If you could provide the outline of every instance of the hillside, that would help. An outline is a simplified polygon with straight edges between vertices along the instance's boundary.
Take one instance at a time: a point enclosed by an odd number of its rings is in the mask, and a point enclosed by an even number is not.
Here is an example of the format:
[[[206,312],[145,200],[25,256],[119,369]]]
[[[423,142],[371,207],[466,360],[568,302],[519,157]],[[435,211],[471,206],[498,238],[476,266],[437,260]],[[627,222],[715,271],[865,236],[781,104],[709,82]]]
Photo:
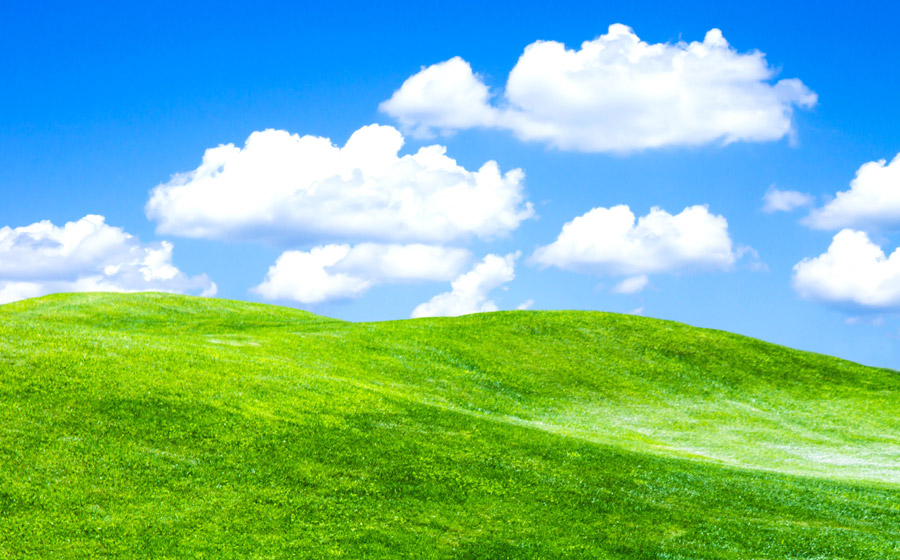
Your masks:
[[[292,309],[241,302],[159,294],[66,294],[0,305],[0,557],[325,558],[900,558],[900,374],[724,333],[653,319],[595,312],[513,311],[448,318],[355,324],[329,319]]]

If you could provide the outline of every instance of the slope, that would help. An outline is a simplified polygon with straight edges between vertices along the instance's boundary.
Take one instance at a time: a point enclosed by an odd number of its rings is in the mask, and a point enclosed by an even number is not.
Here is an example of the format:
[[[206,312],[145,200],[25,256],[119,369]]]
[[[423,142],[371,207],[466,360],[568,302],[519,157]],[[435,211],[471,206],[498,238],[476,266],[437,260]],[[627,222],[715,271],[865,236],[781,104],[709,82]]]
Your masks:
[[[275,306],[157,294],[82,294],[50,296],[0,307],[0,557],[273,557],[560,558],[900,558],[900,425],[895,404],[900,391],[899,374],[780,347],[739,336],[650,319],[592,312],[508,312],[444,319],[352,324]]]

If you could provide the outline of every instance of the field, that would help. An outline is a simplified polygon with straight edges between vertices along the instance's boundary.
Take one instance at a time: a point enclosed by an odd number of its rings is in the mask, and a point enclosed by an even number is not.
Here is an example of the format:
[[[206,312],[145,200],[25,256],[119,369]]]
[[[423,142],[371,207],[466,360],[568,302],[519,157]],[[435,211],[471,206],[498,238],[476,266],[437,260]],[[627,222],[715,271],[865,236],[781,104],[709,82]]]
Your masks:
[[[900,374],[733,335],[655,319],[594,312],[521,311],[379,323],[348,323],[286,308],[242,302],[148,293],[57,295],[0,306],[0,558],[425,558],[900,559]]]

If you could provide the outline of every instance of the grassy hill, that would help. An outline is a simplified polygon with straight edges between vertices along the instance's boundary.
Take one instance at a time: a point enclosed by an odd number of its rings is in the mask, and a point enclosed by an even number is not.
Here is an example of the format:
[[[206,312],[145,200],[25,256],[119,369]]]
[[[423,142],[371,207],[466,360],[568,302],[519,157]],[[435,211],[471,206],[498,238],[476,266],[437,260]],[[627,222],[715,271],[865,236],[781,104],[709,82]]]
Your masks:
[[[353,324],[276,306],[158,294],[79,294],[52,296],[0,306],[0,558],[287,558],[815,558],[900,559],[900,374],[733,335],[660,320],[593,312],[503,312],[451,318]]]

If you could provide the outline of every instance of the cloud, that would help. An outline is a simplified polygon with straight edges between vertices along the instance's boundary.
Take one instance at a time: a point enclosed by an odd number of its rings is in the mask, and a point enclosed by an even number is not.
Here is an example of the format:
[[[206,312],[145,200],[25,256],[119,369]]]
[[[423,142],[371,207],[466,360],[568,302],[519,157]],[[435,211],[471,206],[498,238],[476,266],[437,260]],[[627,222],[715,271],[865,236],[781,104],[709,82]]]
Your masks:
[[[850,185],[850,190],[838,192],[834,198],[821,208],[813,210],[804,220],[804,224],[817,229],[835,229],[851,227],[859,229],[869,229],[877,227],[897,228],[900,224],[900,153],[888,165],[884,159],[863,164],[858,170]]]
[[[653,208],[648,215],[637,219],[628,206],[621,205],[610,208],[596,208],[564,225],[556,241],[537,249],[532,257],[533,262],[545,266],[554,266],[562,269],[599,275],[618,276],[633,276],[616,287],[619,292],[632,293],[646,286],[644,275],[658,273],[674,273],[697,270],[728,269],[736,260],[725,217],[710,214],[706,206],[691,206],[674,216],[659,208]]]
[[[768,273],[770,270],[767,264],[761,260],[759,253],[752,247],[745,245],[738,245],[734,250],[735,260],[743,261],[743,267],[754,272],[763,272]]]
[[[376,284],[384,283],[422,281],[448,281],[456,277],[471,258],[469,250],[417,244],[409,245],[382,245],[370,243],[365,243],[354,246],[334,244],[316,247],[308,251],[285,251],[269,270],[264,281],[252,290],[269,300],[291,300],[308,304],[359,297]]]
[[[624,152],[666,146],[702,145],[713,142],[774,141],[792,134],[794,107],[813,107],[818,96],[797,79],[785,79],[772,83],[776,71],[769,66],[762,52],[740,53],[730,46],[717,28],[709,31],[702,42],[649,44],[641,41],[629,27],[619,24],[609,26],[608,33],[583,43],[580,50],[570,50],[557,41],[538,41],[527,46],[509,75],[505,89],[494,104],[489,89],[466,61],[458,57],[422,69],[404,82],[391,98],[380,105],[380,109],[398,120],[404,128],[419,136],[475,127],[510,129],[522,140],[544,142],[560,149],[588,152]]]
[[[173,244],[166,242],[144,244],[121,229],[107,225],[103,216],[89,215],[59,227],[46,220],[18,228],[0,227],[0,304],[51,293],[90,291],[132,291],[199,292],[206,297],[216,294],[216,285],[205,275],[188,277],[172,264]]]
[[[370,125],[357,130],[341,149],[326,138],[292,134],[277,129],[251,133],[243,148],[229,144],[206,150],[199,168],[179,175],[153,189],[145,210],[148,217],[158,223],[157,232],[191,237],[223,239],[332,240],[442,243],[475,237],[489,239],[507,234],[535,213],[523,196],[523,172],[516,168],[502,175],[496,162],[489,161],[476,171],[467,170],[445,155],[444,146],[425,146],[412,155],[397,156],[405,139],[391,126]]]
[[[520,304],[515,308],[518,310],[526,310],[531,309],[535,302],[533,299],[527,299]]]
[[[793,267],[793,287],[803,298],[835,305],[840,307],[873,310],[900,310],[900,249],[895,250],[888,258],[880,247],[871,241],[865,232],[845,228],[835,235],[826,253],[814,258],[806,258]]]
[[[645,275],[640,275],[627,278],[612,288],[613,293],[626,294],[633,294],[641,292],[649,283],[649,278]]]
[[[513,253],[503,257],[492,254],[488,255],[469,272],[455,279],[451,284],[451,291],[435,295],[430,301],[418,305],[411,314],[412,318],[443,316],[456,316],[473,313],[496,311],[498,308],[494,301],[488,299],[489,293],[494,289],[514,279],[514,264],[520,253]]]
[[[433,137],[432,128],[446,131],[498,124],[499,112],[490,105],[491,93],[480,77],[474,74],[469,63],[458,56],[446,61],[424,68],[417,74],[406,80],[400,89],[395,92],[391,99],[379,105],[382,111],[397,118],[404,128],[411,130],[415,137]]]
[[[763,198],[764,202],[763,211],[767,213],[784,212],[789,212],[801,207],[813,205],[815,199],[809,194],[799,192],[790,190],[781,190],[771,186],[766,192]]]

